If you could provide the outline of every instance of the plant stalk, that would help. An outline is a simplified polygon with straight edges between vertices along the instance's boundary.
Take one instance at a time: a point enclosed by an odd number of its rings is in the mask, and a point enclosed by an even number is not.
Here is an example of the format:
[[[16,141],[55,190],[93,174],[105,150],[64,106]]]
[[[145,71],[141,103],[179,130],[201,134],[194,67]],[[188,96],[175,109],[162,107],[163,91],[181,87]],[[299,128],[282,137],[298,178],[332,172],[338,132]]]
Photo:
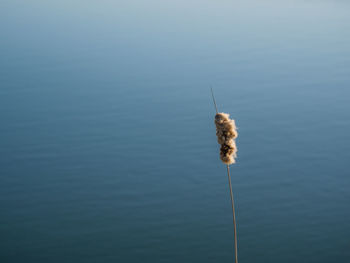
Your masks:
[[[230,192],[231,201],[233,217],[234,235],[234,245],[235,259],[235,263],[238,263],[237,245],[237,236],[236,221],[235,212],[234,201],[232,187],[230,173],[229,165],[227,165],[227,169],[228,177]]]

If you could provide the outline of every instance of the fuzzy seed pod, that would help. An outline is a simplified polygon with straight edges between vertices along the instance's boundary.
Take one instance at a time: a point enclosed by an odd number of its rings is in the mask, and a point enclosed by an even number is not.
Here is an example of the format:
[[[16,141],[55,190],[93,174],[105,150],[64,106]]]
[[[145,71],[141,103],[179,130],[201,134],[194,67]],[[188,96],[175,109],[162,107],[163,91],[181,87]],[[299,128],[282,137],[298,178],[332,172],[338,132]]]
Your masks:
[[[229,114],[223,113],[217,113],[215,116],[216,133],[218,142],[221,146],[220,151],[220,157],[223,163],[229,165],[235,163],[237,148],[234,139],[237,139],[238,134],[236,130],[236,126],[234,120],[229,118]]]

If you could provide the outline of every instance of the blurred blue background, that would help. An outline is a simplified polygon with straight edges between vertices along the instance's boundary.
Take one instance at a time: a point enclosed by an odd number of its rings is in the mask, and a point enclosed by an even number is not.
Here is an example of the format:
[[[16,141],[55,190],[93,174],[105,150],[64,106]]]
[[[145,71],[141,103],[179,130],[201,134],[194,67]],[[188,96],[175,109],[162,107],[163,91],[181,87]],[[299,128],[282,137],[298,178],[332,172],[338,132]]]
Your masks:
[[[210,93],[210,84],[214,87],[219,110],[230,113],[239,127],[237,164],[231,167],[237,214],[240,262],[306,262],[310,263],[348,262],[350,255],[350,179],[349,175],[350,139],[350,3],[346,1],[317,0],[275,1],[183,1],[61,1],[32,1],[5,0],[0,3],[0,207],[0,259],[1,263],[44,262],[150,262],[154,263],[197,262],[233,262],[233,227],[225,166],[220,161],[213,120],[215,112]]]

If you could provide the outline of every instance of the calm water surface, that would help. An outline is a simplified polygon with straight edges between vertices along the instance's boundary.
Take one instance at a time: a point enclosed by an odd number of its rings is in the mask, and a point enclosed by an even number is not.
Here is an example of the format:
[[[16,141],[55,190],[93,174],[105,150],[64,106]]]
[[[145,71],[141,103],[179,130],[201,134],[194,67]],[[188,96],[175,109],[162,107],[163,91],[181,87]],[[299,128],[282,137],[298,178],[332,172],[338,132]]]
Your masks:
[[[350,4],[346,1],[243,1],[32,1],[4,0],[0,8],[0,157],[0,259],[1,263],[44,262],[120,262],[124,263],[233,262],[233,239],[230,202],[225,167],[220,163],[213,121],[214,113],[209,86],[213,84],[220,110],[231,113],[239,128],[237,164],[231,167],[237,210],[240,263],[350,262],[350,181],[349,170],[350,148]]]

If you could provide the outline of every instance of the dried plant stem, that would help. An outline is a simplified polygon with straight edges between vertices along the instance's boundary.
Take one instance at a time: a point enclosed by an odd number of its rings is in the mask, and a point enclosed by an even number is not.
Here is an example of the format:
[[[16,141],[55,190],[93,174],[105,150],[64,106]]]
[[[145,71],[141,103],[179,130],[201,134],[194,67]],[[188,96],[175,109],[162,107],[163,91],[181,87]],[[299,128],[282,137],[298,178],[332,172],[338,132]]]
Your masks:
[[[217,115],[218,113],[218,109],[216,103],[216,101],[214,95],[212,87],[211,90],[212,98],[213,100],[216,112]]]
[[[238,263],[237,246],[237,234],[236,223],[235,212],[234,201],[232,187],[230,173],[229,165],[227,165],[227,169],[228,177],[230,192],[231,201],[233,217],[234,235],[234,240],[235,258],[235,263]]]
[[[230,170],[229,164],[234,163],[236,155],[237,148],[233,140],[238,136],[236,129],[235,122],[229,118],[229,114],[222,113],[218,113],[218,110],[212,87],[211,92],[216,112],[215,120],[216,130],[217,128],[218,143],[221,144],[220,152],[220,156],[222,161],[227,164],[227,170],[229,185],[231,201],[233,217],[234,235],[234,249],[235,263],[238,263],[237,240],[237,235],[236,222],[234,201],[231,181]]]

